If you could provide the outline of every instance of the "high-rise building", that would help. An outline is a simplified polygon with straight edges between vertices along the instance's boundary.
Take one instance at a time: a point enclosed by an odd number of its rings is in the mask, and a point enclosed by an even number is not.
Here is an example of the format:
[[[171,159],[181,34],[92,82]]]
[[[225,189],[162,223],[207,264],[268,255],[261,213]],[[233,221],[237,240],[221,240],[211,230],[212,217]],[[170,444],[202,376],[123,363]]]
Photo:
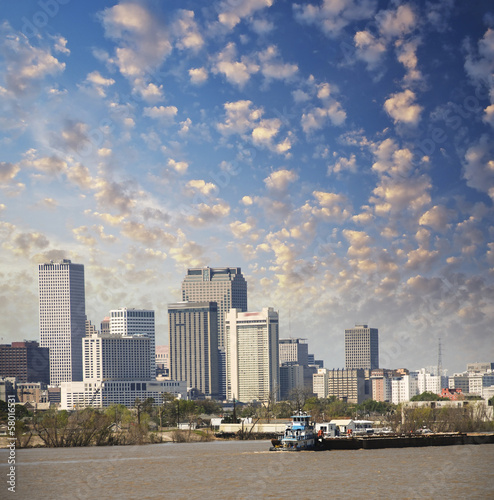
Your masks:
[[[308,345],[306,339],[297,338],[279,339],[279,358],[280,366],[287,362],[296,363],[302,366],[306,366],[309,364],[308,355]]]
[[[191,268],[187,270],[187,274],[182,284],[182,300],[192,302],[209,302],[213,301],[217,303],[218,315],[218,344],[219,348],[225,347],[225,327],[224,322],[226,314],[233,308],[239,309],[241,311],[247,311],[247,283],[242,274],[240,267],[235,267],[215,268],[206,267],[202,268]]]
[[[80,264],[74,264],[69,260],[65,259],[59,262],[52,262],[39,265],[39,305],[40,327],[40,346],[50,348],[50,384],[57,385],[63,382],[76,381],[81,381],[83,376],[82,341],[85,335],[86,320],[85,309],[84,266]]]
[[[187,388],[195,389],[204,395],[218,397],[218,357],[217,306],[216,302],[180,302],[168,305],[169,329],[170,373],[172,380],[187,381]]]
[[[225,324],[227,371],[227,399],[236,399],[242,402],[260,401],[265,402],[274,397],[275,401],[279,399],[279,323],[278,313],[272,308],[265,308],[260,312],[242,312],[237,309],[231,309],[226,317]]]
[[[155,354],[155,312],[150,310],[127,308],[121,308],[110,311],[110,335],[123,335],[127,336],[140,335],[145,335],[149,337],[150,341],[149,347],[150,351],[149,354],[151,361],[151,370],[152,378],[156,377]]]
[[[18,383],[31,383],[42,382],[49,385],[50,379],[49,348],[44,347],[40,347],[37,341],[25,341],[23,342],[14,342],[10,345],[0,345],[0,377],[16,377]]]
[[[232,307],[247,312],[247,283],[242,274],[240,267],[220,267],[216,268],[204,267],[202,268],[189,268],[182,284],[182,301],[199,302],[208,302],[213,301],[217,303],[218,341],[218,349],[219,395],[226,398],[226,363],[225,330],[225,317]]]
[[[364,369],[371,370],[379,368],[379,353],[378,332],[378,328],[369,328],[368,325],[355,325],[355,328],[345,330],[345,365],[346,369]]]
[[[116,334],[110,335],[94,334],[83,339],[84,382],[89,382],[98,380],[113,381],[148,381],[153,379],[151,370],[153,365],[150,347],[151,339],[145,335],[120,335]]]

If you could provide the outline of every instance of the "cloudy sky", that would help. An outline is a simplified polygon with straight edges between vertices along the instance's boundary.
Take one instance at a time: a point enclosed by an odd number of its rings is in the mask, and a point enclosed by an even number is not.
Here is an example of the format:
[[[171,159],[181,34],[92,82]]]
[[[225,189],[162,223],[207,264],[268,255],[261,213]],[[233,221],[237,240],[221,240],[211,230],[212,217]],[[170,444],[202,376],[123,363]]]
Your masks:
[[[180,286],[187,266],[241,266],[249,285],[249,310],[272,306],[280,311],[281,335],[308,338],[310,350],[329,367],[344,367],[344,329],[361,322],[379,328],[381,366],[416,369],[437,364],[438,338],[442,338],[443,366],[451,372],[463,370],[467,361],[494,361],[493,335],[494,315],[494,8],[491,1],[438,0],[405,2],[368,0],[254,0],[80,1],[60,0],[11,2],[0,0],[0,292],[1,342],[38,338],[37,263],[66,258],[86,266],[86,314],[97,326],[112,307],[153,308],[157,315],[157,343],[167,343],[167,303],[180,300]]]

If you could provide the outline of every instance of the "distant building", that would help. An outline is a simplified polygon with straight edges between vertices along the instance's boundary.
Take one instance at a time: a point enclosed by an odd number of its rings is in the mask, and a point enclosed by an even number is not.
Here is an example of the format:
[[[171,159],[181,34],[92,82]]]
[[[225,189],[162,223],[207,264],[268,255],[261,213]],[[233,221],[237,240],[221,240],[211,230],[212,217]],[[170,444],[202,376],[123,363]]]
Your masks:
[[[490,370],[486,372],[478,372],[474,371],[457,374],[449,377],[448,384],[450,389],[461,389],[464,394],[468,394],[484,396],[485,389],[493,385],[494,385],[494,371]]]
[[[480,373],[484,373],[490,371],[494,371],[494,363],[484,362],[474,362],[476,363],[471,363],[467,364],[466,372]]]
[[[149,398],[153,398],[155,407],[163,404],[163,393],[170,393],[184,400],[187,396],[186,382],[164,380],[164,381],[101,381],[85,382],[63,383],[61,386],[61,402],[60,409],[65,410],[79,409],[89,406],[100,408],[107,407],[116,404],[120,404],[129,408],[134,407],[136,399],[143,401]]]
[[[88,337],[94,334],[97,334],[98,332],[95,325],[92,324],[91,321],[86,318],[86,323],[85,336]]]
[[[18,401],[22,403],[28,402],[36,404],[49,403],[49,398],[47,384],[42,382],[27,382],[23,383],[17,383],[17,393]]]
[[[373,400],[383,402],[391,402],[392,398],[392,380],[394,372],[393,370],[379,368],[379,369],[372,370],[370,380],[371,378],[372,398]]]
[[[145,335],[150,338],[149,349],[150,349],[149,356],[151,360],[151,370],[152,378],[156,377],[155,354],[155,312],[152,310],[128,308],[121,308],[110,311],[110,335],[123,335],[127,336],[140,335]]]
[[[37,382],[42,382],[48,384],[50,380],[49,348],[39,346],[38,342],[34,341],[26,341],[22,342],[14,342],[10,345],[5,344],[0,346],[0,377],[16,377],[18,383]]]
[[[246,312],[248,305],[247,298],[247,283],[239,267],[204,267],[200,268],[189,268],[182,284],[182,301],[197,302],[216,302],[218,311],[217,315],[218,345],[218,359],[219,393],[222,398],[226,397],[226,362],[225,317],[232,307]]]
[[[225,324],[227,361],[227,399],[237,399],[242,402],[260,401],[265,402],[272,398],[279,400],[279,322],[278,313],[271,308],[265,308],[260,312],[242,312],[237,309],[231,309],[226,318]]]
[[[454,400],[463,399],[463,394],[461,390],[462,389],[455,389],[443,388],[441,392],[440,396],[444,398],[447,398],[454,401]]]
[[[418,394],[422,394],[424,392],[430,392],[436,394],[440,394],[443,388],[448,387],[448,378],[444,376],[439,375],[435,375],[429,372],[424,368],[423,368],[418,371],[417,376],[417,386]]]
[[[39,289],[40,346],[50,348],[50,384],[57,385],[65,381],[82,381],[82,340],[85,335],[86,320],[85,307],[84,266],[80,264],[74,264],[69,260],[65,259],[59,262],[52,262],[38,265]]]
[[[101,325],[101,334],[110,334],[110,317],[105,317],[102,321],[100,327]]]
[[[90,337],[86,337],[83,341],[84,345],[84,382],[105,380],[120,381],[148,381],[154,379],[153,371],[155,358],[151,359],[150,349],[151,339],[145,335],[126,335],[112,334],[108,335],[94,334]]]
[[[308,348],[307,339],[295,338],[279,339],[279,362],[281,367],[286,362],[295,363],[302,366],[306,366],[309,364],[308,355]]]
[[[320,368],[313,376],[313,392],[320,398],[327,398],[333,396],[339,399],[352,403],[359,404],[370,397],[369,391],[366,391],[366,375],[364,369],[332,369]]]
[[[207,396],[218,397],[219,388],[218,381],[218,325],[217,320],[218,310],[216,302],[180,302],[168,304],[170,365],[170,372],[172,380],[186,381],[188,389],[194,389]]]
[[[156,345],[156,358],[155,356],[156,363],[156,370],[157,376],[168,377],[170,376],[170,366],[169,349],[169,345]]]
[[[378,328],[371,328],[365,325],[356,325],[355,328],[345,330],[345,365],[346,369],[366,369],[371,370],[379,368],[379,353]]]
[[[392,398],[391,402],[394,404],[397,404],[405,402],[410,401],[411,397],[419,394],[418,389],[418,372],[409,372],[409,374],[402,375],[397,377],[393,377],[392,382]]]
[[[280,398],[282,401],[290,398],[295,390],[304,390],[304,367],[294,362],[285,362],[280,367]]]

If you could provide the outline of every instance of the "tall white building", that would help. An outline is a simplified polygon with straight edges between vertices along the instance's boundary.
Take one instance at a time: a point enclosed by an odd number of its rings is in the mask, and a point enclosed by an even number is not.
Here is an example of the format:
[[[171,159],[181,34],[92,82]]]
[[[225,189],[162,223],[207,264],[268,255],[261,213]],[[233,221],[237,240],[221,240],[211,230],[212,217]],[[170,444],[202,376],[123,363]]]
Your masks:
[[[50,348],[50,385],[59,385],[63,382],[82,381],[83,373],[82,340],[85,336],[86,322],[85,305],[84,266],[80,264],[74,264],[69,260],[65,259],[59,262],[40,264],[38,269],[39,291],[39,308],[40,346]]]
[[[138,335],[128,336],[122,335],[94,334],[83,339],[84,381],[104,380],[123,381],[131,381],[136,380],[143,381],[152,380],[152,364],[150,347],[151,339],[145,335]]]
[[[227,399],[236,399],[242,402],[260,401],[265,402],[271,397],[279,398],[279,322],[278,313],[272,308],[265,308],[260,312],[242,312],[237,309],[231,309],[227,315],[225,321],[227,380]]]
[[[110,311],[110,320],[109,325],[110,331],[110,335],[124,335],[128,336],[139,335],[145,335],[149,337],[150,341],[149,348],[150,350],[149,355],[151,359],[151,370],[152,378],[156,377],[155,350],[155,314],[153,310],[126,308],[121,308]]]
[[[417,372],[411,372],[408,374],[406,374],[399,377],[394,377],[391,382],[392,386],[392,398],[391,402],[396,405],[400,403],[410,401],[411,397],[419,394],[418,389],[418,376]]]
[[[378,332],[378,328],[370,328],[366,324],[354,326],[354,328],[345,330],[345,365],[347,369],[367,369],[371,370],[379,368],[379,353]]]
[[[435,375],[429,372],[424,368],[423,368],[418,371],[417,378],[418,395],[424,392],[430,392],[436,394],[440,394],[443,387],[448,387],[448,381],[447,377],[439,375]]]
[[[180,302],[168,305],[170,362],[170,375],[173,380],[187,381],[188,388],[196,389],[204,395],[218,397],[218,345],[217,322],[217,304],[213,302]]]

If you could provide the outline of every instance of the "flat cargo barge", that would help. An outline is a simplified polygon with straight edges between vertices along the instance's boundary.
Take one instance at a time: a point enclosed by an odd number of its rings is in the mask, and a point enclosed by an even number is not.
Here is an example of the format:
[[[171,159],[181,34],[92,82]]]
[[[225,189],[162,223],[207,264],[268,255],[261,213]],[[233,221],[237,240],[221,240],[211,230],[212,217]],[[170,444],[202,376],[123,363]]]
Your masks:
[[[494,433],[434,433],[432,434],[424,434],[377,436],[359,436],[345,437],[325,438],[317,442],[317,448],[320,450],[346,450],[369,449],[399,448],[412,447],[441,446],[476,444],[494,444]]]

